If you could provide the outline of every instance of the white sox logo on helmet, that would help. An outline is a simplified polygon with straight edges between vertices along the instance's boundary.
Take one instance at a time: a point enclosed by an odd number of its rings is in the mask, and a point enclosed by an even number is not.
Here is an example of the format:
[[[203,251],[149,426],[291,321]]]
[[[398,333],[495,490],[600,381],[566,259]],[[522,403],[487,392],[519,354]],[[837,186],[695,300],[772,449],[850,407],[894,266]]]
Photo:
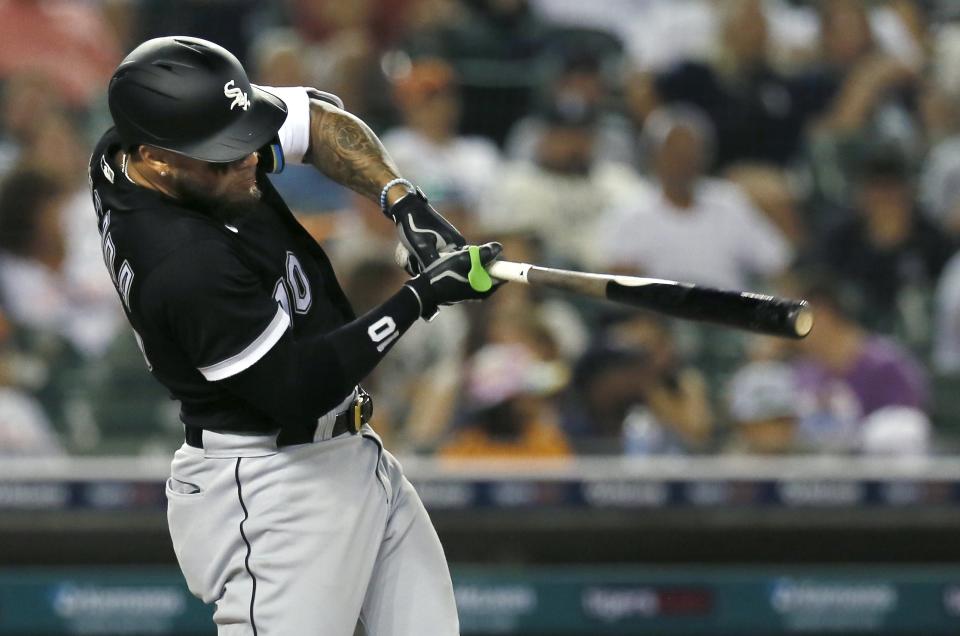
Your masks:
[[[239,106],[244,110],[248,110],[250,103],[248,95],[240,88],[234,85],[235,81],[231,80],[224,85],[224,96],[233,100],[229,107],[232,111],[234,107]]]

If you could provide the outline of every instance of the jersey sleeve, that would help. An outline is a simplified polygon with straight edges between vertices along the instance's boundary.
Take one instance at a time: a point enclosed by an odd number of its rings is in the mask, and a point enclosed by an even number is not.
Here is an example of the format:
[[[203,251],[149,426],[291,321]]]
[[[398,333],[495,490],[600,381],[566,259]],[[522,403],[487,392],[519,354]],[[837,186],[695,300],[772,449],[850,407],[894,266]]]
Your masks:
[[[218,381],[234,376],[255,364],[280,340],[290,325],[290,318],[251,272],[227,245],[212,240],[186,246],[169,255],[148,277],[140,293],[140,302],[145,316],[182,348],[183,353],[208,381]]]
[[[309,146],[310,136],[310,99],[319,99],[342,109],[344,103],[335,95],[314,88],[300,87],[279,87],[261,86],[260,88],[274,95],[282,100],[287,107],[288,114],[277,134],[284,154],[285,161],[292,164],[303,164],[303,158]]]

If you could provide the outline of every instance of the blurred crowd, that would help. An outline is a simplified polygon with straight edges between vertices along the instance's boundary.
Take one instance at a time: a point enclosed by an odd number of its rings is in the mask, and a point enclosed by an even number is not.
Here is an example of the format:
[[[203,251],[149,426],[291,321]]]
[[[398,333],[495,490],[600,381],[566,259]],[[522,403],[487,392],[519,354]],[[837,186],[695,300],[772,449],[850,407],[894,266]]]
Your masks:
[[[0,455],[168,452],[183,439],[176,406],[148,374],[102,261],[85,172],[90,147],[108,125],[105,84],[124,53],[147,37],[181,33],[215,40],[238,55],[258,85],[311,85],[334,93],[376,130],[399,167],[471,241],[500,240],[509,260],[678,280],[809,299],[816,312],[816,328],[800,342],[755,336],[510,284],[484,304],[446,308],[432,324],[416,324],[365,383],[375,399],[374,425],[395,449],[445,457],[558,457],[600,454],[946,454],[960,444],[960,4],[944,0],[275,0],[0,0]],[[292,165],[272,179],[303,223],[330,253],[348,295],[360,312],[384,300],[406,277],[393,262],[395,230],[376,207],[310,169]]]

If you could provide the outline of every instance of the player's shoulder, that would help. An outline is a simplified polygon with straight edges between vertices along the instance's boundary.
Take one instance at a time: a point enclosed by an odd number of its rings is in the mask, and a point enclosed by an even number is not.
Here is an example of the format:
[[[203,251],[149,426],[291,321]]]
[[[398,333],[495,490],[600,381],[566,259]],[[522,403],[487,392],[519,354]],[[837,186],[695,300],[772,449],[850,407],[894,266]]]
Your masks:
[[[187,285],[206,279],[209,275],[224,271],[232,271],[243,259],[230,243],[212,235],[204,236],[194,235],[191,241],[183,243],[168,251],[156,263],[154,269],[174,277],[185,276],[183,283]]]
[[[160,268],[172,269],[195,277],[226,262],[232,265],[237,259],[237,249],[230,241],[226,228],[215,221],[200,214],[176,208],[143,208],[120,215],[111,225],[117,246],[136,262],[145,273]],[[183,264],[172,268],[171,264]]]
[[[192,242],[171,248],[164,253],[155,261],[142,279],[140,293],[141,301],[148,306],[163,305],[174,299],[180,305],[199,301],[207,302],[215,298],[225,299],[230,296],[229,289],[234,289],[238,280],[246,280],[251,276],[242,258],[230,244],[212,237],[194,239]]]

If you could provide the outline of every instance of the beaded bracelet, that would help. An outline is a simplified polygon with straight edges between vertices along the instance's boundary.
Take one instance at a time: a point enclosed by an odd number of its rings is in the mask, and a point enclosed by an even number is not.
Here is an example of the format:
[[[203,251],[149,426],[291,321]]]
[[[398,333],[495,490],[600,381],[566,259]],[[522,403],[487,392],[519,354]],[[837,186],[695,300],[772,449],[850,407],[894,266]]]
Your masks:
[[[387,213],[387,193],[394,185],[405,185],[409,188],[411,192],[415,192],[416,190],[415,186],[409,180],[402,178],[395,178],[388,182],[383,188],[380,195],[380,202],[381,208],[384,213]]]

